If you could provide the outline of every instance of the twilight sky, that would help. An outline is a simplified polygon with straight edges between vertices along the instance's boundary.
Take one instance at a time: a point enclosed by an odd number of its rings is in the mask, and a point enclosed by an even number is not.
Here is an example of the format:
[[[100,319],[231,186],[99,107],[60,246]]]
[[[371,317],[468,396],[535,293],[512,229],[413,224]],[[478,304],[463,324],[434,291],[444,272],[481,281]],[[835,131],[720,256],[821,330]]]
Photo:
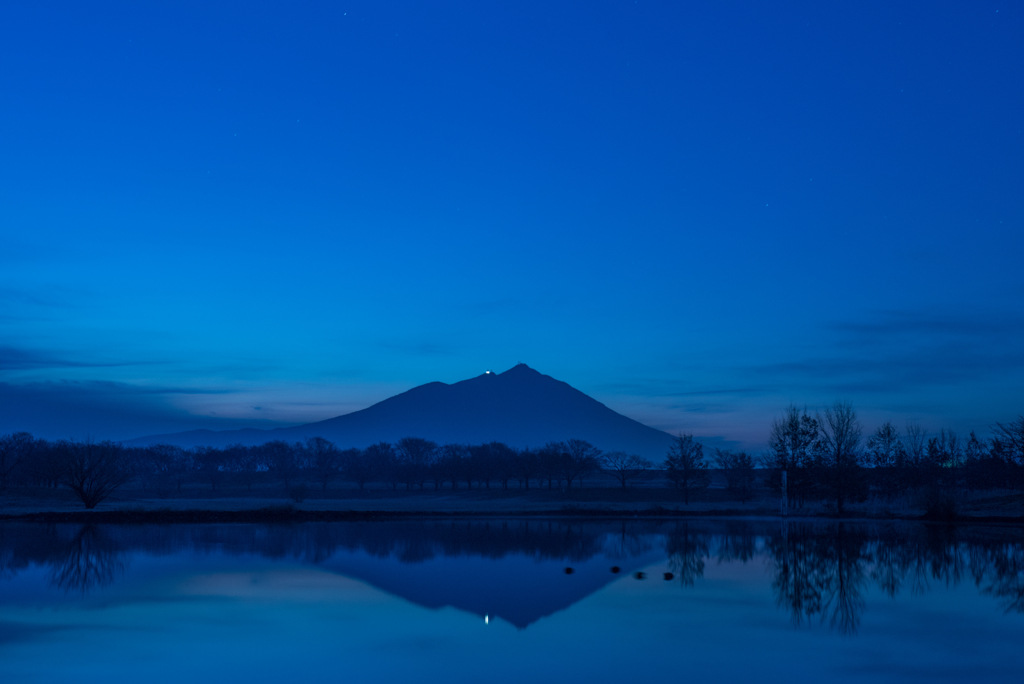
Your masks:
[[[180,429],[307,422],[349,412],[426,381],[452,382],[523,361],[652,426],[759,447],[773,417],[791,402],[815,408],[841,397],[852,401],[869,428],[886,418],[979,433],[1024,411],[1024,5],[1018,2],[501,2],[39,2],[0,6],[0,433],[23,428],[47,437],[125,438]]]

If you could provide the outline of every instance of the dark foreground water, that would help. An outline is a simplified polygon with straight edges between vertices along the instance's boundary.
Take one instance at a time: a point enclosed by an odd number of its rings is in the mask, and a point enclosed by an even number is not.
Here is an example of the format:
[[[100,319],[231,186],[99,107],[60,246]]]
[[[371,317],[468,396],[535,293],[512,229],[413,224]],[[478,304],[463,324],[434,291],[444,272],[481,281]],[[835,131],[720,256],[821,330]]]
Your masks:
[[[751,682],[1024,681],[1024,535],[1019,528],[953,528],[916,525],[782,524],[730,522],[600,522],[464,520],[284,525],[109,526],[0,524],[0,682],[573,682],[747,681]]]

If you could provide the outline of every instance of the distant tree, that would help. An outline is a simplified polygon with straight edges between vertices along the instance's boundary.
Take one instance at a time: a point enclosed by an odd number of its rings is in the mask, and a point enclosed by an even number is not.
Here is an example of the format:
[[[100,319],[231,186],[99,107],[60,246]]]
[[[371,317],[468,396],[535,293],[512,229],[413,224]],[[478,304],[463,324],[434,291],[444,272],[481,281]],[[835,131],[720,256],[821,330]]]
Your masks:
[[[453,490],[458,489],[458,483],[464,479],[463,473],[469,456],[469,449],[463,444],[446,444],[439,449],[438,466],[441,478],[445,481],[450,481]],[[471,484],[467,479],[467,483]]]
[[[704,458],[702,445],[694,440],[692,435],[679,434],[670,447],[664,463],[665,476],[673,485],[677,489],[682,490],[684,497],[684,503],[688,505],[691,492],[706,489],[710,483],[710,475],[707,470],[708,466]]]
[[[12,475],[25,463],[31,459],[38,446],[38,442],[28,432],[19,432],[0,436],[0,492],[4,491],[9,485]]]
[[[1003,465],[999,459],[993,459],[988,449],[978,438],[972,430],[964,447],[964,479],[967,486],[973,490],[995,488],[1001,481],[1005,481],[1005,474]]]
[[[915,488],[924,484],[924,478],[923,473],[926,469],[927,433],[921,426],[908,422],[904,435],[903,443],[909,471],[908,475],[907,488]]]
[[[645,472],[649,471],[654,465],[651,461],[634,454],[630,454],[620,451],[615,451],[604,454],[602,460],[604,471],[616,479],[620,484],[622,489],[626,489],[629,483],[641,478]]]
[[[1005,425],[1001,423],[995,423],[993,442],[998,444],[1001,452],[1007,456],[1012,462],[1018,465],[1024,465],[1024,416],[1020,416],[1015,420]]]
[[[146,469],[156,478],[158,488],[163,488],[169,483],[174,485],[176,490],[180,491],[183,485],[192,475],[195,469],[195,453],[175,445],[159,444],[148,447],[148,453]]]
[[[502,442],[492,442],[487,445],[489,452],[489,458],[493,475],[496,480],[501,483],[503,489],[507,490],[509,481],[517,476],[516,451]]]
[[[469,455],[467,473],[471,473],[472,477],[489,489],[491,480],[495,478],[497,470],[495,460],[495,455],[492,450],[490,444],[469,445]]]
[[[224,451],[215,447],[196,447],[191,449],[192,459],[197,471],[211,486],[212,491],[216,491],[223,482],[228,472],[226,460]]]
[[[274,440],[266,443],[259,447],[259,451],[271,474],[284,483],[286,491],[290,491],[292,482],[299,477],[301,466],[299,450],[294,446],[280,440]]]
[[[330,441],[322,437],[311,437],[306,440],[305,447],[309,470],[315,482],[320,483],[325,492],[329,484],[339,477],[342,459],[340,450]]]
[[[540,463],[537,452],[525,447],[515,452],[514,459],[514,464],[516,473],[524,489],[529,490],[531,479],[539,479],[540,467]]]
[[[488,488],[492,480],[496,480],[501,483],[504,489],[508,489],[508,481],[516,476],[515,451],[502,442],[490,442],[469,447],[470,457],[474,476]]]
[[[817,454],[822,482],[826,490],[835,502],[839,514],[843,513],[845,503],[852,499],[861,497],[866,489],[861,466],[861,459],[858,449],[860,443],[862,431],[855,412],[850,403],[838,401],[824,410],[823,414],[818,420],[820,427],[820,436],[817,446]]]
[[[342,451],[341,466],[343,478],[355,484],[361,490],[365,490],[365,485],[375,480],[378,475],[378,471],[373,452],[369,449],[350,448]]]
[[[1019,489],[1024,488],[1024,416],[1019,416],[1016,420],[1005,425],[1001,423],[996,423],[992,440],[992,453],[997,455],[1006,465],[1009,486]]]
[[[253,485],[259,477],[261,473],[266,471],[267,467],[262,457],[262,450],[258,447],[247,447],[241,444],[236,444],[225,447],[223,451],[225,468],[232,474],[234,479],[246,486],[247,491],[251,491]]]
[[[983,460],[988,457],[989,453],[986,447],[978,438],[973,430],[969,435],[968,439],[964,446],[964,462],[974,462]]]
[[[62,468],[60,457],[60,453],[55,443],[49,443],[44,440],[38,440],[30,456],[20,467],[30,480],[48,488],[55,489],[59,487]]]
[[[907,456],[903,441],[898,429],[890,420],[878,427],[867,442],[867,457],[874,470],[875,479],[880,491],[885,498],[891,501],[904,491],[908,483],[907,470]]]
[[[418,484],[421,490],[430,474],[430,468],[436,456],[438,445],[432,441],[416,437],[407,437],[400,439],[396,445],[396,450],[402,472],[402,480],[406,483],[407,488],[411,488],[412,484]]]
[[[748,500],[755,481],[753,458],[745,452],[736,452],[716,448],[714,459],[716,464],[723,472],[726,478],[728,490],[739,498],[744,503]]]
[[[133,477],[133,473],[123,447],[115,442],[74,442],[64,441],[58,443],[56,447],[61,467],[60,481],[77,495],[87,509],[92,509]]]
[[[164,483],[158,482],[156,474],[152,471],[149,451],[146,447],[125,447],[125,456],[129,463],[135,479],[138,481],[144,491],[153,484],[159,485]],[[166,488],[162,487],[158,487],[158,493],[162,495],[166,494]]]
[[[567,490],[571,490],[572,481],[578,479],[582,487],[583,477],[590,473],[600,469],[600,457],[602,452],[585,440],[577,439],[569,439],[564,444],[564,451],[560,460],[562,476],[565,480]]]
[[[781,491],[783,471],[787,473],[787,496],[801,507],[813,491],[815,482],[813,477],[814,457],[814,449],[819,437],[819,425],[817,419],[791,405],[786,410],[782,418],[773,421],[769,437],[769,449],[762,463],[768,471],[767,486],[777,492]]]
[[[392,485],[392,489],[396,490],[398,485],[401,481],[402,474],[399,469],[393,446],[389,443],[383,441],[371,445],[364,450],[364,456],[377,476]]]
[[[563,442],[549,442],[536,452],[537,456],[538,472],[540,478],[547,481],[549,490],[553,489],[553,484],[561,482],[561,462],[564,457],[565,450],[565,446]]]

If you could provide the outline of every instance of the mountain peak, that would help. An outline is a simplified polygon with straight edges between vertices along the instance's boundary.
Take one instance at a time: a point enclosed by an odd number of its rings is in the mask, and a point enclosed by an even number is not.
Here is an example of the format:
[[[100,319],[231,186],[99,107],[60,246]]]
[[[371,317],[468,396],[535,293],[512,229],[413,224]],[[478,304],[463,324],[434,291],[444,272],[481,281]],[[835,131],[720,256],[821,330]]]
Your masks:
[[[160,441],[193,445],[221,445],[235,442],[260,443],[274,439],[299,440],[319,435],[343,447],[363,447],[379,441],[394,441],[414,435],[440,443],[483,443],[500,440],[514,447],[539,447],[548,442],[577,438],[589,441],[604,451],[620,450],[659,460],[673,441],[670,435],[619,414],[592,398],[564,383],[521,363],[501,373],[488,370],[479,376],[451,384],[435,382],[416,387],[361,410],[317,423],[256,433],[238,431],[201,435],[159,436]],[[134,441],[140,443],[156,443],[155,436]]]
[[[503,376],[530,375],[541,375],[539,372],[524,363],[519,363],[501,374]]]

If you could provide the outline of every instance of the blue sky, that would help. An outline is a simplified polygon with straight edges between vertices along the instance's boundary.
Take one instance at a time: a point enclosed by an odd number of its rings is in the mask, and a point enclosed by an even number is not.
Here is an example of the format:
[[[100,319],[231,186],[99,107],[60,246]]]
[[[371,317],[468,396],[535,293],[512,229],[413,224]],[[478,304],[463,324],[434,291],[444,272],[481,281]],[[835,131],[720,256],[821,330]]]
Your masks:
[[[773,416],[791,402],[812,407],[848,398],[870,426],[885,418],[977,431],[1024,412],[1024,41],[1024,6],[1001,2],[682,3],[618,2],[57,3],[7,4],[0,13],[0,431],[27,429],[46,436],[130,437],[176,429],[304,422],[348,412],[425,381],[454,381],[525,362],[654,427],[758,446]]]

